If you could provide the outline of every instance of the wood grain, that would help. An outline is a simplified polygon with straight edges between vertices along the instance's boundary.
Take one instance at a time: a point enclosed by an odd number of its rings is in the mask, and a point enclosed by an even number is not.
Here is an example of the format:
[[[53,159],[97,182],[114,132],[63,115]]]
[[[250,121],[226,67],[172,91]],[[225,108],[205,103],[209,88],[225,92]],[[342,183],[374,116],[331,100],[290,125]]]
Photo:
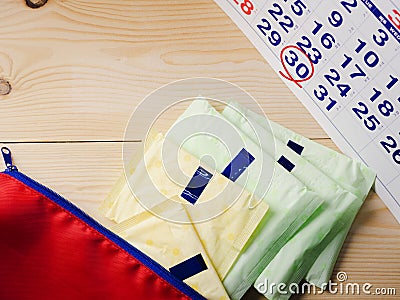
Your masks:
[[[104,224],[110,224],[98,211],[99,205],[123,170],[122,152],[125,128],[133,110],[150,92],[171,81],[193,77],[210,77],[228,80],[249,92],[260,104],[270,119],[336,150],[337,148],[313,118],[270,67],[242,33],[212,0],[179,1],[83,0],[49,0],[44,7],[34,10],[27,7],[22,0],[2,0],[0,14],[0,79],[8,80],[12,86],[11,94],[0,97],[0,141],[12,149],[14,159],[20,170],[61,194]],[[351,282],[370,282],[374,287],[395,287],[400,294],[400,227],[376,194],[371,193],[357,217],[340,255],[335,271],[346,271]],[[295,296],[300,299],[332,299],[332,294]],[[244,299],[263,299],[253,288]],[[152,117],[150,112],[142,115],[135,124]],[[133,150],[140,144],[132,142],[128,144]],[[173,119],[172,115],[165,120],[164,126]],[[334,295],[337,299],[349,297],[345,295]],[[177,108],[175,114],[181,112],[183,108]],[[356,298],[372,298],[363,295]],[[392,299],[389,295],[381,299]]]
[[[178,79],[194,77],[215,77],[233,82],[251,93],[262,105],[269,117],[309,137],[327,137],[323,131],[302,105],[233,23],[211,0],[185,2],[169,1],[81,1],[50,1],[42,8],[33,10],[25,6],[22,1],[3,0],[0,12],[0,76],[10,81],[14,89],[8,96],[0,96],[0,141],[100,140],[121,140],[129,117],[136,105],[149,93],[162,85]]]

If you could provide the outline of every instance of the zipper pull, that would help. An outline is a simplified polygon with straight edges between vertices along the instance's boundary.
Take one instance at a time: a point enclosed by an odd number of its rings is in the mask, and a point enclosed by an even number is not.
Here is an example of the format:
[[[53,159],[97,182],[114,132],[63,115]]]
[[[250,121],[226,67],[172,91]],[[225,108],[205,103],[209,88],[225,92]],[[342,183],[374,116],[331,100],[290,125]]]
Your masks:
[[[17,171],[17,167],[13,165],[12,160],[11,151],[6,147],[2,147],[1,150],[4,160],[6,167],[6,171]]]

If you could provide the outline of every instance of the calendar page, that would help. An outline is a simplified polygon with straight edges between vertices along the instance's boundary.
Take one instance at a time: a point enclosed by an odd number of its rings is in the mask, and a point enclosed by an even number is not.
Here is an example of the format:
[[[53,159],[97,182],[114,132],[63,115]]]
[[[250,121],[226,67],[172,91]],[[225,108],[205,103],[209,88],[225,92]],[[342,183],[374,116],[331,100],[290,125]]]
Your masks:
[[[392,0],[371,1],[367,0],[325,1],[317,0],[214,0],[228,14],[317,120],[343,152],[362,161],[377,172],[375,189],[400,223],[400,32],[400,14],[399,3]]]

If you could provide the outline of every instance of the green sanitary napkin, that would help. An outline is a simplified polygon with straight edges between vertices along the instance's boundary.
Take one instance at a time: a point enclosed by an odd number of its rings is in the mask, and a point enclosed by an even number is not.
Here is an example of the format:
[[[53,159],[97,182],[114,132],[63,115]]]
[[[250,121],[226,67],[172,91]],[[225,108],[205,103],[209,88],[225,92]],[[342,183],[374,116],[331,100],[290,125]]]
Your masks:
[[[232,299],[239,299],[255,281],[259,275],[279,251],[288,241],[305,223],[316,210],[323,211],[322,200],[317,194],[309,189],[279,164],[275,164],[275,171],[268,193],[264,193],[265,187],[269,182],[260,181],[257,172],[252,171],[256,166],[265,163],[269,166],[269,161],[274,159],[261,149],[260,145],[254,142],[247,136],[239,131],[241,139],[246,146],[248,151],[255,157],[255,161],[247,169],[248,178],[244,181],[238,180],[238,185],[242,184],[248,191],[254,192],[256,197],[260,198],[269,205],[269,210],[264,218],[255,231],[233,267],[223,281],[225,288]],[[221,172],[231,160],[230,156],[222,142],[227,136],[212,136],[207,133],[220,124],[213,119],[199,124],[194,124],[197,119],[192,116],[206,114],[219,117],[229,122],[222,116],[205,100],[195,100],[180,117],[176,124],[190,117],[191,124],[204,134],[199,133],[184,142],[182,148],[199,158],[210,154],[214,159],[214,167],[217,171]],[[179,145],[181,137],[179,131],[170,130],[166,135]],[[239,152],[242,147],[238,141],[237,149],[229,149],[235,153]]]
[[[275,136],[276,158],[284,154],[295,166],[291,173],[322,198],[325,204],[325,209],[317,214],[286,244],[258,278],[255,284],[256,288],[270,299],[279,298],[288,298],[290,293],[280,295],[271,290],[266,289],[267,285],[285,283],[287,288],[291,283],[297,283],[305,277],[310,282],[319,286],[329,280],[337,257],[348,231],[355,216],[369,191],[375,176],[373,172],[362,164],[298,135],[283,127],[271,122],[271,126],[274,136],[269,130],[268,126],[264,126],[265,122],[263,117],[250,111],[236,103],[231,103],[221,114],[232,122],[244,133],[253,140],[257,140],[253,126],[264,128],[262,147],[267,150]],[[262,132],[261,128],[257,128],[256,132]]]

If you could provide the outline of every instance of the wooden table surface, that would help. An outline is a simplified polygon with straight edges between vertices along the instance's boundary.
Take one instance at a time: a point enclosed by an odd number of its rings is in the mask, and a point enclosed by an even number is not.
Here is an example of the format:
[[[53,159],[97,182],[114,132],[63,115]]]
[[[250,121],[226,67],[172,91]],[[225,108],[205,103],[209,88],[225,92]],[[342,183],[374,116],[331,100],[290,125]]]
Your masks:
[[[241,32],[212,0],[175,1],[113,0],[50,0],[40,9],[29,9],[23,0],[1,0],[0,21],[0,77],[9,81],[12,87],[11,94],[0,97],[0,144],[11,148],[14,159],[20,170],[60,193],[101,222],[105,222],[97,209],[122,170],[122,145],[125,127],[134,108],[147,94],[162,85],[178,79],[193,77],[212,77],[227,80],[248,91],[262,106],[269,118],[318,142],[338,150],[327,135]],[[349,282],[370,283],[375,287],[394,287],[400,296],[400,227],[378,196],[372,192],[359,213],[341,253],[335,272],[346,271]],[[350,296],[325,294],[297,296],[302,299],[345,298]],[[246,299],[262,299],[254,290],[245,295]],[[381,299],[394,298],[389,296],[375,296]]]

